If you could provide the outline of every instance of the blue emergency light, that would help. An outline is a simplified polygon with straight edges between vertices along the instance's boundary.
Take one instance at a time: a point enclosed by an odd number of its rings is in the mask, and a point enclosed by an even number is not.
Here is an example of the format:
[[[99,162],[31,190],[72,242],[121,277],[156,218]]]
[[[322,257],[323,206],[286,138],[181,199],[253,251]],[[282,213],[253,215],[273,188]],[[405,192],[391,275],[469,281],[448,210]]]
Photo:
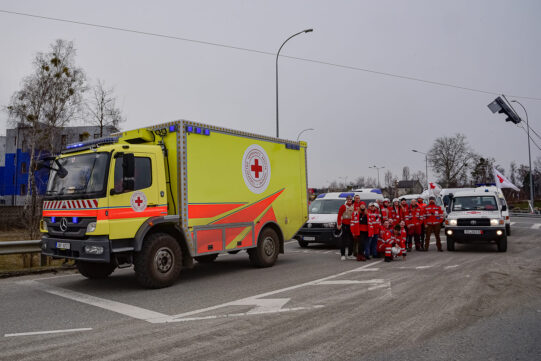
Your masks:
[[[73,143],[66,146],[66,149],[70,150],[84,147],[88,147],[94,145],[99,145],[115,143],[119,140],[115,137],[105,137],[103,138],[93,139],[88,141]]]
[[[347,198],[349,196],[353,197],[354,195],[354,193],[352,192],[342,192],[344,193],[340,193],[339,197],[342,198]]]
[[[192,133],[193,131],[193,126],[189,125],[187,127],[186,125],[186,130],[188,133]]]
[[[51,223],[56,223],[56,217],[51,217]]]
[[[79,217],[72,217],[72,223],[75,224],[79,223]]]
[[[170,127],[169,125],[169,132],[174,132],[176,131],[176,127],[175,125],[171,125]]]
[[[204,129],[204,135],[208,135],[206,136],[210,135],[210,130],[208,129]]]
[[[200,127],[196,127],[195,129],[195,133],[197,134],[201,134],[202,133],[202,129]]]
[[[321,193],[323,194],[319,194],[316,198],[324,198],[326,194],[327,193]]]

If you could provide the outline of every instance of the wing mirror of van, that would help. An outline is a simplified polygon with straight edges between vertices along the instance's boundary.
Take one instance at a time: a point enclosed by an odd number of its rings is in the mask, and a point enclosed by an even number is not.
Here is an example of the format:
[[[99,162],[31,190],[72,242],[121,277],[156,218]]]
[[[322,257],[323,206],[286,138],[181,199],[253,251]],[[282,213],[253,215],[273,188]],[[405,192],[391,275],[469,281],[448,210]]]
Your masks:
[[[502,211],[506,211],[507,210],[507,206],[506,205],[502,205],[501,210]]]

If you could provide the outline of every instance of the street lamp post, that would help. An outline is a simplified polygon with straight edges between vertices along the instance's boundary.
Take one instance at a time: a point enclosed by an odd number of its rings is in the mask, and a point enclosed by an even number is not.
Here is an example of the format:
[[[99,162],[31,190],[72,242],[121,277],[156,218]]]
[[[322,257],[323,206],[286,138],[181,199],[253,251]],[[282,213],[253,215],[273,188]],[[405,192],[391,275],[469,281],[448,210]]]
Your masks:
[[[292,35],[283,42],[278,51],[276,55],[276,137],[279,138],[279,120],[278,91],[278,59],[280,52],[282,48],[286,43],[288,41],[292,38],[303,33],[308,33],[313,31],[313,29],[307,29]]]
[[[531,159],[530,140],[530,130],[528,116],[526,109],[519,101],[515,100],[510,101],[519,104],[523,109],[526,115],[527,132],[528,142],[529,167],[530,173],[529,177],[530,179],[530,209],[533,214],[534,204],[534,200],[533,179],[533,175],[531,163]]]
[[[299,139],[303,132],[308,131],[313,131],[316,129],[312,128],[308,128],[306,129],[305,129],[299,132],[298,136],[297,137],[297,141],[299,141]]]
[[[429,186],[428,173],[428,168],[427,163],[428,165],[427,158],[427,153],[422,152],[417,150],[412,150],[412,152],[420,153],[421,154],[425,155],[425,173],[427,190],[431,189],[430,188]]]
[[[377,170],[378,182],[378,188],[381,188],[380,184],[380,180],[379,171],[380,169],[384,169],[386,167],[382,166],[384,167],[378,167],[375,165],[371,166],[369,166],[369,168],[373,168]]]

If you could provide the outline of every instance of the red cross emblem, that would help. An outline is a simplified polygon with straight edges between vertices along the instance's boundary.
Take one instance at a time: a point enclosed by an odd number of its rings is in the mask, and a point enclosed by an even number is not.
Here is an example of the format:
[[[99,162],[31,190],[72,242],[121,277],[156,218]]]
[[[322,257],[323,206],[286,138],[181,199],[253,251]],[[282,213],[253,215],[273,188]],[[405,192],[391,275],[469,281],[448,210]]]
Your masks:
[[[138,196],[136,200],[135,199],[135,203],[137,203],[137,206],[140,207],[141,205],[142,202],[143,204],[143,200]]]
[[[259,173],[262,172],[263,169],[261,165],[259,165],[259,162],[257,158],[256,157],[255,162],[252,166],[251,164],[251,171],[255,173],[255,177],[258,178],[259,178]]]

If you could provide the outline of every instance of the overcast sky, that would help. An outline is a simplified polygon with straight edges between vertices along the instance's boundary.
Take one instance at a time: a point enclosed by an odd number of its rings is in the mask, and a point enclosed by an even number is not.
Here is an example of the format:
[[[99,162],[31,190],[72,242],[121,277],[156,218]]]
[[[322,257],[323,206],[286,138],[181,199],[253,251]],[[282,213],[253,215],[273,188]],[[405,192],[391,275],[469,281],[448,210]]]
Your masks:
[[[137,30],[275,53],[287,37],[306,28],[315,28],[313,33],[299,35],[286,44],[281,54],[407,76],[499,93],[541,98],[541,2],[536,0],[498,1],[236,1],[228,0],[206,1],[18,1],[0,0],[0,9]],[[309,144],[308,159],[309,185],[317,188],[341,177],[377,176],[371,165],[383,166],[400,176],[403,165],[424,171],[424,157],[410,149],[429,150],[435,138],[463,132],[476,152],[495,160],[507,169],[511,161],[527,163],[527,139],[524,132],[487,108],[494,95],[440,86],[281,57],[279,62],[280,88],[280,137],[294,140],[304,128],[316,128],[301,137]],[[101,79],[113,87],[127,121],[122,129],[131,129],[176,119],[186,119],[273,136],[275,132],[275,56],[188,42],[0,13],[0,105],[6,105],[24,77],[31,73],[33,59],[37,51],[47,51],[54,40],[60,38],[73,41],[77,50],[76,63],[85,70],[89,80]],[[541,134],[541,101],[515,97],[527,108],[531,126]],[[0,113],[0,134],[6,134],[6,114]],[[541,156],[541,151],[532,145],[532,159]]]

